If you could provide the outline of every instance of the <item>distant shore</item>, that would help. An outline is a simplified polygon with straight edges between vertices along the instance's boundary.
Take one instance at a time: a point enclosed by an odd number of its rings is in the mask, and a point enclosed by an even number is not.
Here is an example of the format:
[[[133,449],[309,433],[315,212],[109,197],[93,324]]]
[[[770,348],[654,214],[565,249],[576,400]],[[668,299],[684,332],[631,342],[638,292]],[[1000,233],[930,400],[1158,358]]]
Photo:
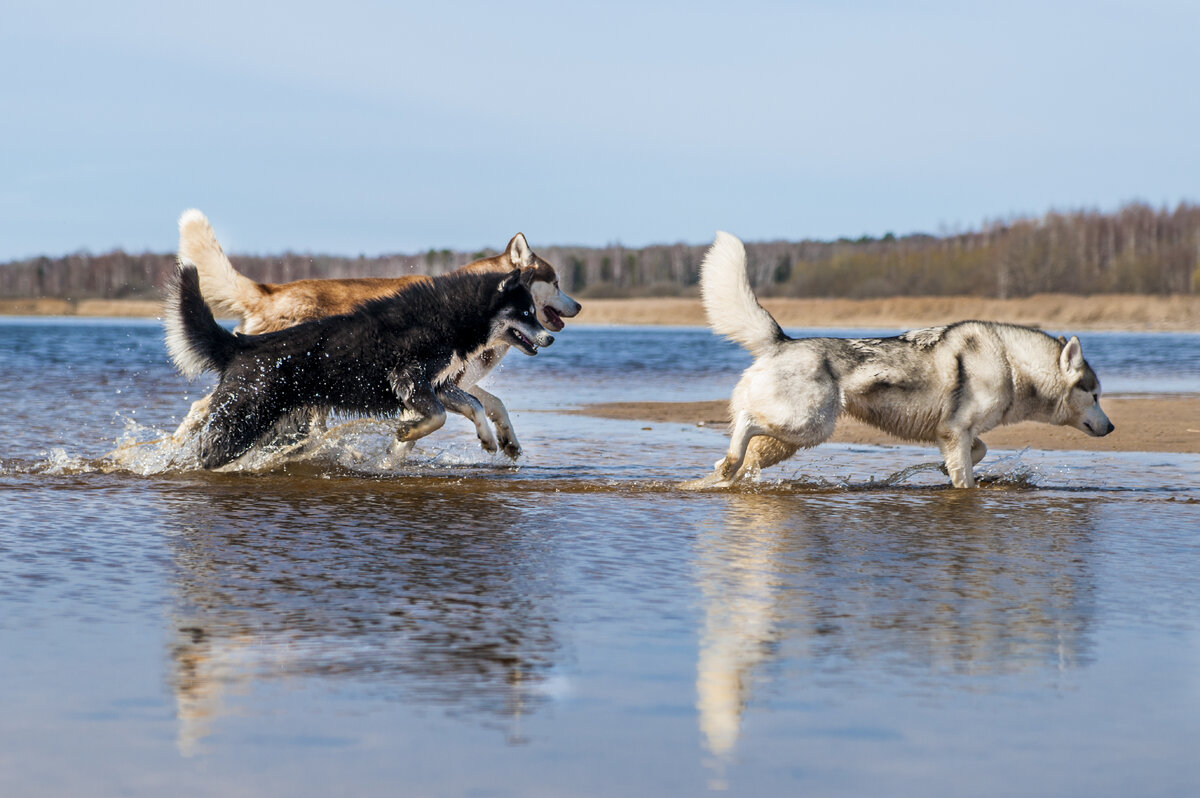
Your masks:
[[[90,299],[75,301],[45,298],[31,298],[27,299],[0,299],[0,315],[107,317],[129,317],[152,318],[160,316],[162,311],[162,302],[153,300],[117,300]]]
[[[764,298],[761,303],[785,327],[906,329],[943,324],[962,319],[998,320],[1056,330],[1171,331],[1200,331],[1200,296],[1105,295],[1083,296],[1055,294],[1005,300],[975,297],[898,297],[870,299],[810,298]],[[706,321],[698,298],[638,298],[634,299],[584,299],[578,322],[591,324],[703,326]]]
[[[1103,438],[1093,438],[1078,430],[1030,422],[1001,427],[981,436],[991,449],[1083,450],[1105,452],[1147,452],[1200,453],[1200,395],[1147,397],[1104,397],[1101,404],[1115,426],[1115,432]],[[590,405],[572,412],[591,416],[658,423],[723,426],[728,422],[727,400],[691,402],[615,402]],[[884,445],[904,442],[861,422],[844,417],[839,421],[831,442]]]
[[[763,299],[764,306],[786,327],[908,329],[966,319],[998,320],[1064,331],[1099,330],[1130,331],[1200,331],[1200,296],[1110,295],[1081,296],[1052,294],[1005,300],[974,297],[899,297],[872,299]],[[666,298],[583,299],[583,309],[577,323],[608,325],[647,325],[702,326],[706,323],[699,299],[670,297]],[[124,300],[0,299],[0,315],[76,316],[87,317],[155,317],[161,315],[161,303],[154,300]]]

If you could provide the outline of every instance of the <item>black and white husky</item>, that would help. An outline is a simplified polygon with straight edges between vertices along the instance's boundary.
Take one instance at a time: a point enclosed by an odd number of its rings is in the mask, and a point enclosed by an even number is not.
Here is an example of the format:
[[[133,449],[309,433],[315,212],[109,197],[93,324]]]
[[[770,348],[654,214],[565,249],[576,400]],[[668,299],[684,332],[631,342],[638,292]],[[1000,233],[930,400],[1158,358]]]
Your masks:
[[[987,448],[978,436],[1000,425],[1029,420],[1074,427],[1099,438],[1115,428],[1099,405],[1101,390],[1096,375],[1084,359],[1078,338],[1057,339],[1036,329],[994,322],[970,321],[911,331],[892,338],[789,338],[756,299],[748,281],[743,243],[733,236],[719,231],[700,269],[702,297],[711,328],[747,348],[756,358],[735,387],[731,401],[732,433],[727,455],[716,464],[716,474],[704,484],[730,484],[750,472],[789,458],[797,449],[814,446],[829,438],[841,411],[905,440],[937,443],[954,487],[974,487],[973,467],[984,457]]]
[[[532,296],[519,268],[507,273],[454,273],[416,282],[388,297],[372,300],[353,313],[321,319],[263,335],[234,335],[218,325],[202,296],[196,267],[183,261],[168,289],[165,317],[167,350],[176,366],[189,378],[213,370],[221,376],[210,402],[210,418],[200,437],[201,465],[212,469],[230,463],[278,428],[291,426],[317,411],[339,411],[365,415],[399,414],[397,441],[409,442],[441,428],[448,408],[473,420],[483,448],[494,453],[498,445],[479,400],[454,384],[453,378],[482,350],[500,345],[512,346],[531,356],[554,339],[538,322]]]

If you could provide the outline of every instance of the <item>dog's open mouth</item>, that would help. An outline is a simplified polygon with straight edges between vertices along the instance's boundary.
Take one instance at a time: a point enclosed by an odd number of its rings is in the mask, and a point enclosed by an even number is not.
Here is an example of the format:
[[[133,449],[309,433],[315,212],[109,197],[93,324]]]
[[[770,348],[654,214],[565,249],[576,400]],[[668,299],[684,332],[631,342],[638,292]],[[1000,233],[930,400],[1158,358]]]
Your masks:
[[[509,335],[515,345],[524,353],[528,355],[536,355],[539,347],[528,337],[515,327],[509,329]]]
[[[559,312],[555,309],[547,305],[541,307],[541,313],[545,320],[545,326],[552,332],[559,332],[564,328],[565,324]]]

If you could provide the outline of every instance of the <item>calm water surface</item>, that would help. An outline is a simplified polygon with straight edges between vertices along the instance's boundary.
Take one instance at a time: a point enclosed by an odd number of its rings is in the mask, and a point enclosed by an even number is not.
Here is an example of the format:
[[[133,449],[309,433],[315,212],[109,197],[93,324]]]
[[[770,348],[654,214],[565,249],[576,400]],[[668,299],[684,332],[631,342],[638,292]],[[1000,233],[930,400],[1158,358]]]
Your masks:
[[[5,415],[0,458],[0,795],[700,795],[1194,795],[1200,793],[1200,455],[991,452],[983,489],[948,491],[928,448],[825,446],[792,460],[762,483],[737,492],[690,493],[676,484],[706,473],[725,445],[721,430],[594,419],[560,412],[588,401],[719,398],[728,393],[747,356],[702,330],[570,328],[539,358],[509,357],[492,387],[511,407],[526,454],[519,469],[479,452],[468,423],[455,418],[402,465],[386,459],[387,424],[346,420],[306,451],[262,455],[237,473],[203,474],[165,437],[208,384],[187,385],[166,363],[158,327],[146,322],[0,320]],[[1200,391],[1200,335],[1086,334],[1083,348],[1109,391],[1157,393]]]

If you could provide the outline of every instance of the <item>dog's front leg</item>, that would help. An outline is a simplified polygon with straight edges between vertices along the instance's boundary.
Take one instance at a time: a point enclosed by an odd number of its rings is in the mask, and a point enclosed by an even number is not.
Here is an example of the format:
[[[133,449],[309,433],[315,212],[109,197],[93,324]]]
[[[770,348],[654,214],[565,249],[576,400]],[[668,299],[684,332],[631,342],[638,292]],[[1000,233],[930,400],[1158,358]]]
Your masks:
[[[974,438],[970,452],[972,466],[977,465],[985,457],[988,450],[986,445],[980,438]]]
[[[446,408],[466,417],[474,423],[482,448],[489,453],[495,453],[498,449],[497,439],[486,422],[486,415],[484,407],[477,398],[451,382],[440,387],[437,391],[437,397]]]
[[[473,385],[465,390],[480,402],[488,417],[495,426],[499,444],[505,455],[515,460],[520,456],[521,450],[505,406],[499,398],[476,385]]]
[[[971,488],[976,486],[973,475],[973,466],[974,436],[958,431],[947,431],[939,434],[939,447],[943,456],[946,470],[955,488]]]

